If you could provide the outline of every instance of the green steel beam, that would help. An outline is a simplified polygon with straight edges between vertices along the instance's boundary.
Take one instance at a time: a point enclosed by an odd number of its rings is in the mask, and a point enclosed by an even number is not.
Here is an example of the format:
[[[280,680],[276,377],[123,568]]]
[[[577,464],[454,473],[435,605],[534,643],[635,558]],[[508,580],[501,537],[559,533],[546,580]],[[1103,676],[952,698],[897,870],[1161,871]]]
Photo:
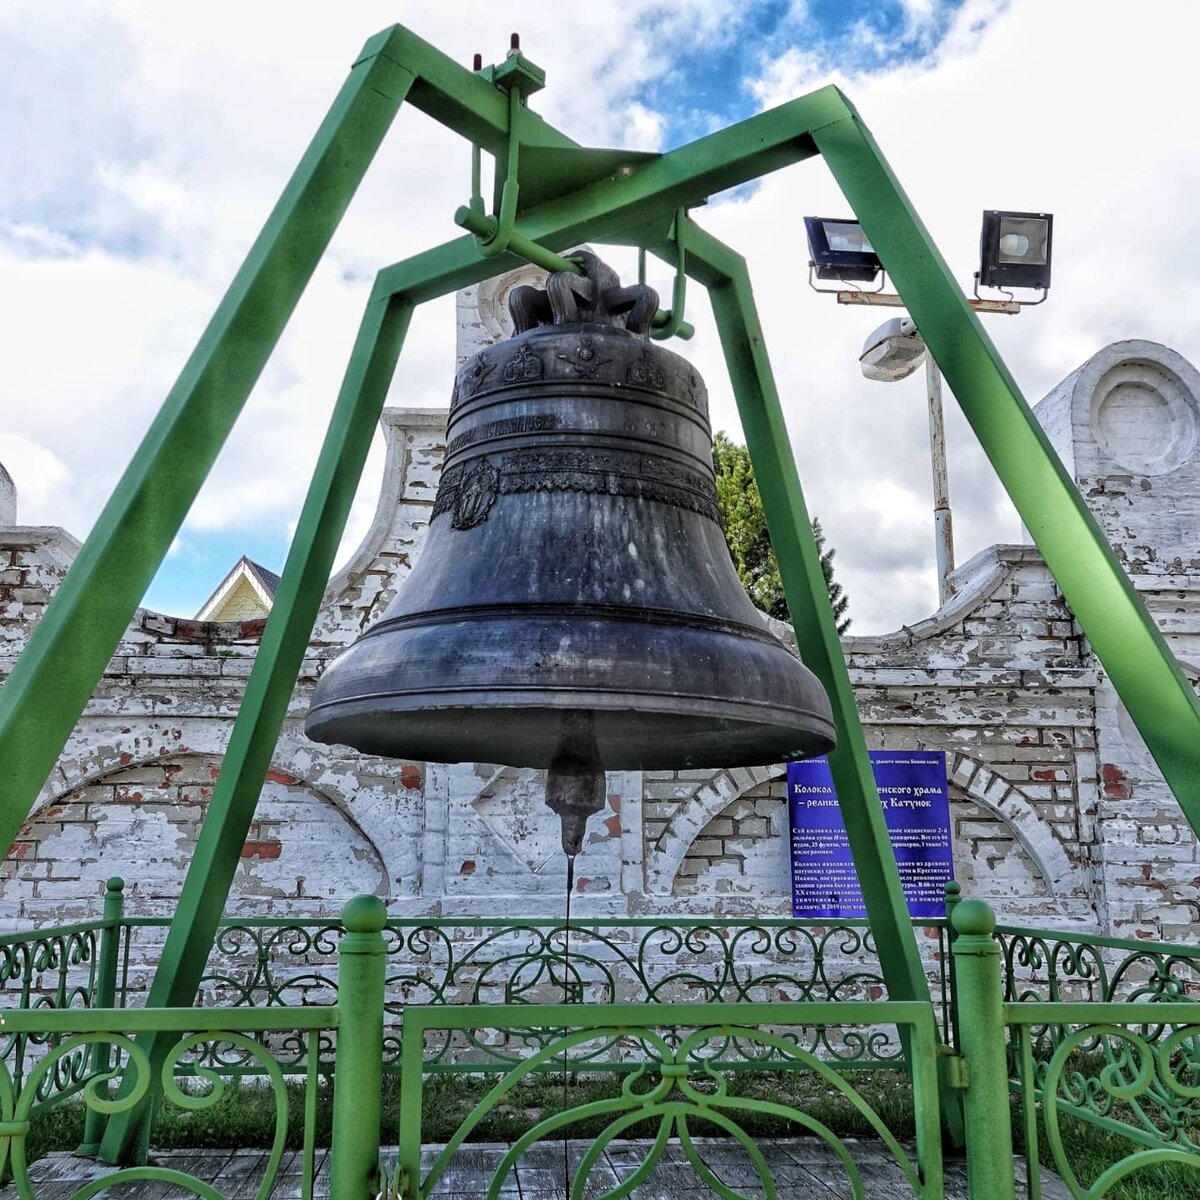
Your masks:
[[[859,717],[807,510],[745,263],[728,249],[719,258],[712,240],[707,238],[708,262],[723,265],[726,282],[708,287],[710,299],[777,558],[802,659],[819,678],[830,700],[838,730],[838,745],[829,755],[831,771],[890,999],[929,1001],[930,995],[879,798]]]
[[[376,42],[382,42],[382,52],[397,66],[415,76],[406,101],[471,142],[494,154],[503,154],[507,148],[509,104],[508,95],[402,26],[396,25],[382,32],[364,48],[364,57]],[[560,151],[578,148],[578,143],[551,126],[535,112],[527,108],[522,111],[521,145]],[[637,152],[631,152],[630,157],[638,157]]]
[[[831,701],[840,740],[829,762],[891,999],[928,1001],[930,994],[886,826],[820,560],[744,259],[689,219],[685,236],[687,272],[706,284],[779,565],[801,656],[821,681]],[[674,259],[673,244],[666,238],[649,247],[667,262]]]
[[[146,1002],[149,1008],[173,1008],[193,1003],[291,698],[370,445],[413,311],[403,300],[372,296],[365,313],[231,736]],[[123,1161],[133,1153],[145,1112],[144,1106],[114,1116],[101,1144],[100,1157],[109,1162]],[[140,1039],[154,1069],[154,1079],[170,1043],[164,1034],[150,1033]]]
[[[413,77],[385,54],[386,34],[369,41],[208,326],[0,693],[0,760],[4,765],[0,805],[0,846],[10,847],[168,550],[407,91]]]
[[[820,680],[830,700],[838,734],[838,744],[829,755],[830,769],[890,1000],[932,1002],[926,976],[883,812],[812,529],[745,262],[733,251],[689,221],[685,236],[689,268],[706,277],[709,295],[776,554],[801,657]],[[958,1100],[946,1089],[941,1090],[944,1127],[952,1142],[961,1143],[962,1121]]]
[[[557,253],[585,241],[604,241],[666,216],[673,218],[676,209],[700,206],[712,195],[814,155],[817,151],[810,133],[843,115],[845,102],[836,88],[828,87],[643,163],[632,163],[577,191],[522,211],[515,226],[519,234]],[[481,262],[469,237],[433,250],[440,271],[458,271],[459,287],[521,265],[523,260],[510,254]],[[413,284],[406,270],[403,283],[396,267],[383,269],[379,285],[393,291]],[[696,278],[709,282],[701,272]]]
[[[1195,833],[1200,837],[1200,702],[1083,499],[870,134],[844,97],[844,117],[813,132],[817,145],[867,233],[989,459],[1037,545],[1078,622],[1135,723]]]

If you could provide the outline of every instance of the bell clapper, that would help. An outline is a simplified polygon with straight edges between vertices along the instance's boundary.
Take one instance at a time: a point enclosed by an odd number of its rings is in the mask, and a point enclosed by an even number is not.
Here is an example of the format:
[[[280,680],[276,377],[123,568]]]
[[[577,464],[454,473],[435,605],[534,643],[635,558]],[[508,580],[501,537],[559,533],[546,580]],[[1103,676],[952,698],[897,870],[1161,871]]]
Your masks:
[[[546,804],[560,817],[562,848],[573,866],[573,857],[580,852],[588,818],[604,807],[605,774],[596,743],[593,714],[585,711],[571,711],[564,714],[561,738],[549,766],[546,787]]]
[[[566,858],[565,919],[563,933],[563,1004],[572,1003],[570,952],[571,907],[574,884],[576,856],[581,850],[588,818],[604,806],[605,775],[596,744],[593,713],[572,710],[564,715],[561,737],[548,771],[545,802],[559,816],[561,824],[561,842]],[[563,1140],[563,1194],[570,1196],[569,1136],[564,1127]],[[568,1051],[564,1048],[562,1068],[562,1109],[567,1110],[569,1088]]]
[[[595,718],[592,712],[575,710],[564,713],[560,739],[548,769],[546,788],[546,804],[559,816],[561,824],[561,842],[566,858],[565,920],[563,930],[563,1004],[572,1003],[570,951],[571,907],[575,873],[575,858],[581,850],[588,818],[603,808],[605,791],[605,774],[595,738]],[[570,1196],[569,1132],[563,1128],[563,1194]],[[564,1047],[562,1067],[563,1112],[567,1110],[569,1077],[568,1066],[569,1052]],[[564,1037],[570,1031],[564,1027]]]

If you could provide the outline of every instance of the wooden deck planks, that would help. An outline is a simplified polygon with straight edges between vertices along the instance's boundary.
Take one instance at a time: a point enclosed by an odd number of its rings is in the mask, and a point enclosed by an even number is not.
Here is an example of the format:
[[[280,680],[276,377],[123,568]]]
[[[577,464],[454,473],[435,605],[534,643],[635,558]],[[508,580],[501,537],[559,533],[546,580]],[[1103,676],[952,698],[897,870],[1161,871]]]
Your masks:
[[[781,1200],[852,1200],[847,1176],[836,1154],[817,1138],[778,1139],[759,1142]],[[216,1186],[228,1200],[253,1200],[270,1157],[264,1149],[214,1150],[189,1149],[152,1152],[152,1164],[184,1171]],[[543,1142],[527,1150],[501,1187],[501,1200],[564,1200],[562,1143]],[[466,1145],[454,1156],[432,1193],[434,1200],[481,1200],[508,1146],[494,1143]],[[630,1194],[630,1200],[703,1200],[712,1194],[695,1172],[679,1145],[671,1144],[650,1176]],[[33,1164],[28,1171],[37,1200],[67,1200],[80,1185],[112,1169],[67,1152],[55,1152]],[[884,1146],[867,1141],[844,1139],[863,1177],[869,1200],[907,1200],[913,1193]],[[756,1170],[742,1148],[730,1140],[697,1137],[696,1146],[718,1179],[751,1200],[764,1195]],[[613,1141],[593,1169],[584,1200],[599,1197],[629,1177],[648,1156],[650,1140]],[[302,1155],[291,1150],[284,1155],[271,1200],[301,1200]],[[155,1182],[121,1185],[120,1200],[183,1200],[191,1194],[170,1184]],[[945,1163],[945,1200],[967,1200],[965,1163],[951,1159]],[[321,1148],[315,1158],[314,1200],[329,1200],[329,1151]],[[1048,1171],[1042,1171],[1043,1200],[1071,1200],[1065,1185]],[[572,1173],[591,1142],[580,1140],[568,1144]],[[427,1171],[440,1150],[429,1146],[422,1152],[422,1168]],[[1017,1160],[1018,1196],[1024,1196],[1024,1163]],[[0,1200],[19,1200],[12,1184],[0,1191]],[[382,1156],[389,1169],[396,1159],[395,1148],[386,1148]]]

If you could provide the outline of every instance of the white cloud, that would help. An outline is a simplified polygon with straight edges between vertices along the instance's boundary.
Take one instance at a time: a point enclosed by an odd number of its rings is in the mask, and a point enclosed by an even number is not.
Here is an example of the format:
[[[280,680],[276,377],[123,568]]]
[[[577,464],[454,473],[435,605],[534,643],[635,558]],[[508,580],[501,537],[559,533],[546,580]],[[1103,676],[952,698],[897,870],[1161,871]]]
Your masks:
[[[549,1],[428,6],[211,3],[187,10],[147,0],[84,4],[66,26],[36,0],[17,0],[0,35],[0,101],[15,132],[0,148],[0,264],[5,286],[6,369],[0,380],[4,432],[50,453],[60,469],[4,458],[20,487],[22,518],[85,534],[259,229],[367,35],[398,17],[459,61],[500,58],[513,28],[550,80],[534,107],[585,144],[661,145],[671,89],[654,88],[679,47],[754,37],[745,5],[728,0],[563,9]],[[1195,312],[1200,266],[1193,211],[1200,166],[1189,78],[1200,13],[1182,0],[1162,0],[1152,21],[1133,22],[1119,3],[967,0],[947,35],[920,63],[871,75],[836,76],[819,54],[785,47],[748,83],[763,106],[832,80],[842,85],[868,122],[961,282],[969,286],[983,207],[1042,208],[1056,213],[1055,284],[1048,304],[988,327],[1032,401],[1108,340],[1145,335],[1200,359]],[[919,378],[887,387],[859,379],[856,355],[876,317],[844,310],[805,288],[799,216],[849,211],[824,167],[815,160],[769,178],[748,198],[708,206],[696,219],[748,256],[810,506],[822,517],[859,633],[921,619],[935,602],[925,411]],[[183,536],[260,524],[279,530],[295,520],[375,269],[458,234],[450,216],[468,193],[468,150],[418,112],[404,108],[190,518]],[[961,562],[985,543],[1018,537],[1018,526],[963,420],[950,413],[951,482]],[[389,403],[445,405],[452,357],[453,307],[446,301],[418,312]],[[687,350],[709,377],[717,426],[738,429],[707,305],[694,290],[688,308],[699,334]],[[943,19],[940,5],[910,0],[905,29],[920,40]],[[373,509],[377,475],[359,492],[353,520],[363,524]]]
[[[67,468],[61,459],[48,447],[26,436],[0,431],[0,462],[6,467],[16,489],[18,501],[17,516],[22,524],[38,524],[36,514],[65,485],[69,476]]]
[[[1106,342],[1134,336],[1164,341],[1194,360],[1200,358],[1200,329],[1193,314],[1200,273],[1194,199],[1200,179],[1200,136],[1191,120],[1189,48],[1200,29],[1200,12],[1186,3],[1156,5],[1155,21],[1130,22],[1126,7],[1113,3],[996,6],[976,3],[966,7],[932,59],[872,76],[842,77],[796,49],[765,66],[758,92],[764,106],[832,81],[844,88],[874,134],[959,280],[968,291],[977,256],[980,213],[986,206],[1055,212],[1055,283],[1047,303],[1013,318],[990,318],[987,327],[1032,403]],[[697,219],[747,254],[808,498],[838,552],[837,574],[850,594],[856,633],[917,621],[936,601],[925,406],[920,377],[888,386],[858,379],[856,361],[863,337],[882,317],[841,308],[805,288],[795,225],[804,213],[836,216],[850,211],[824,166],[814,160],[766,179],[749,201],[711,207]],[[968,428],[949,402],[951,486],[960,563],[991,541],[1019,539],[1019,523]],[[925,565],[923,594],[894,595],[893,532],[864,516],[864,506],[877,508],[897,485],[913,500],[907,511],[924,543],[913,546],[910,566]],[[710,382],[719,377],[706,326],[700,332]],[[717,401],[727,428],[735,419],[727,401]]]

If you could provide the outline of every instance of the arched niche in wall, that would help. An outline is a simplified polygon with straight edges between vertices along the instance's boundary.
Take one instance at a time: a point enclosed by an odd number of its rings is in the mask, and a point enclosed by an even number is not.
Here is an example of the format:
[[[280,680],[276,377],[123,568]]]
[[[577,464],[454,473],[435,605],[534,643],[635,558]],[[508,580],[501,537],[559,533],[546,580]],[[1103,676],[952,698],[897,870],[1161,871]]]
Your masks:
[[[646,887],[650,894],[679,896],[702,892],[752,894],[759,899],[777,894],[781,908],[786,908],[790,874],[787,842],[786,777],[781,766],[720,771],[683,797],[668,821],[647,840]],[[951,781],[951,819],[956,837],[955,867],[963,889],[981,897],[1034,896],[1059,897],[1083,883],[1051,825],[1021,789],[967,756],[949,752],[948,764]]]
[[[26,901],[43,915],[53,905],[61,918],[94,916],[109,876],[125,877],[127,909],[138,914],[170,915],[177,900],[219,772],[220,758],[206,754],[177,754],[159,760],[121,764],[51,798],[26,822],[0,879],[0,902],[14,906]],[[226,906],[229,915],[270,915],[278,905],[279,914],[336,913],[343,901],[360,892],[388,896],[387,877],[378,848],[330,797],[285,769],[272,769],[267,775]]]

